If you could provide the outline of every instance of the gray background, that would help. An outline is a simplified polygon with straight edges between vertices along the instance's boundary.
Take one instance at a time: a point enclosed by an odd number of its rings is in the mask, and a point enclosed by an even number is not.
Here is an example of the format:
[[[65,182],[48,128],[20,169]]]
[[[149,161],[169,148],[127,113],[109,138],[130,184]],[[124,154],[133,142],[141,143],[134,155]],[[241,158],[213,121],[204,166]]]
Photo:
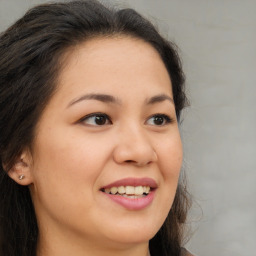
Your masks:
[[[184,166],[189,177],[190,189],[194,197],[195,202],[191,212],[190,220],[194,233],[186,247],[199,256],[235,256],[256,255],[255,243],[256,237],[256,170],[256,134],[256,106],[255,102],[256,92],[256,1],[252,0],[132,0],[113,1],[123,6],[134,7],[157,24],[163,35],[176,42],[179,46],[187,79],[187,90],[192,106],[185,111],[182,131],[185,153]],[[29,6],[48,1],[16,0],[0,0],[0,31],[4,29],[24,13]]]

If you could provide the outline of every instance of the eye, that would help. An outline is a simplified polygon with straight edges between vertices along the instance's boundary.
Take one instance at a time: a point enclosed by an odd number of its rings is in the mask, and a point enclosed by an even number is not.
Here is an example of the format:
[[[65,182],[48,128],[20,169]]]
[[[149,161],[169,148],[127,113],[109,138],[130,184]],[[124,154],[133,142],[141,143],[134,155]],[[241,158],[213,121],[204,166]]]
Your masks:
[[[173,122],[173,119],[170,117],[164,114],[156,114],[152,116],[147,120],[147,122],[146,123],[150,125],[162,126],[170,123]]]
[[[82,118],[80,121],[81,122],[87,125],[96,126],[100,126],[112,124],[112,123],[108,115],[101,113],[92,113],[94,114],[90,114]]]

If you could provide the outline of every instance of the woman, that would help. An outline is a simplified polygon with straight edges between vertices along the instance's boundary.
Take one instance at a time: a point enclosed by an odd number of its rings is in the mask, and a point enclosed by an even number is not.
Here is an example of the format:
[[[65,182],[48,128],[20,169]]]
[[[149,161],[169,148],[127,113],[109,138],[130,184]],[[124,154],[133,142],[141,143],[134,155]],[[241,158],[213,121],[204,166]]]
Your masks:
[[[181,246],[189,201],[184,183],[180,175],[182,160],[182,148],[178,125],[181,111],[186,105],[186,97],[184,93],[184,79],[179,59],[172,45],[162,38],[151,24],[132,9],[116,10],[105,7],[96,1],[73,1],[66,3],[45,4],[32,9],[0,36],[0,149],[1,163],[0,194],[1,200],[2,254],[10,256],[101,255],[173,255],[190,255]]]

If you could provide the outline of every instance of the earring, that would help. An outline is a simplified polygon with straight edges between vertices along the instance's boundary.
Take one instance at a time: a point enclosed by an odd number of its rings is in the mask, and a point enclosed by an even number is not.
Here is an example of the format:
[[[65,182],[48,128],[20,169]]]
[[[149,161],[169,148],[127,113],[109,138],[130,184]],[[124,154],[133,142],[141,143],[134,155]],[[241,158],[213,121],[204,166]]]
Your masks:
[[[19,180],[21,180],[25,178],[25,175],[21,175],[17,178],[19,178]]]

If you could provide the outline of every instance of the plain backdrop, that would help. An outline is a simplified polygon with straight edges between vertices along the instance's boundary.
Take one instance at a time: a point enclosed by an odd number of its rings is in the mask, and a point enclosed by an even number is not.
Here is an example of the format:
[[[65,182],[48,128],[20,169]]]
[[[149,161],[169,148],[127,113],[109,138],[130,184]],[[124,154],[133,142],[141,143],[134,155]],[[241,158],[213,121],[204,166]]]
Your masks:
[[[193,228],[194,234],[186,247],[199,256],[251,256],[256,255],[255,245],[256,237],[256,107],[256,91],[256,0],[134,0],[108,1],[104,3],[116,3],[124,7],[132,7],[136,9],[158,26],[162,34],[176,43],[179,47],[186,76],[187,91],[191,102],[191,107],[186,110],[183,116],[184,120],[181,127],[184,146],[184,167],[189,179],[190,189],[194,197],[195,202],[189,220]],[[47,2],[39,0],[0,0],[0,31],[4,30],[18,18],[22,16],[27,9],[35,4]]]

